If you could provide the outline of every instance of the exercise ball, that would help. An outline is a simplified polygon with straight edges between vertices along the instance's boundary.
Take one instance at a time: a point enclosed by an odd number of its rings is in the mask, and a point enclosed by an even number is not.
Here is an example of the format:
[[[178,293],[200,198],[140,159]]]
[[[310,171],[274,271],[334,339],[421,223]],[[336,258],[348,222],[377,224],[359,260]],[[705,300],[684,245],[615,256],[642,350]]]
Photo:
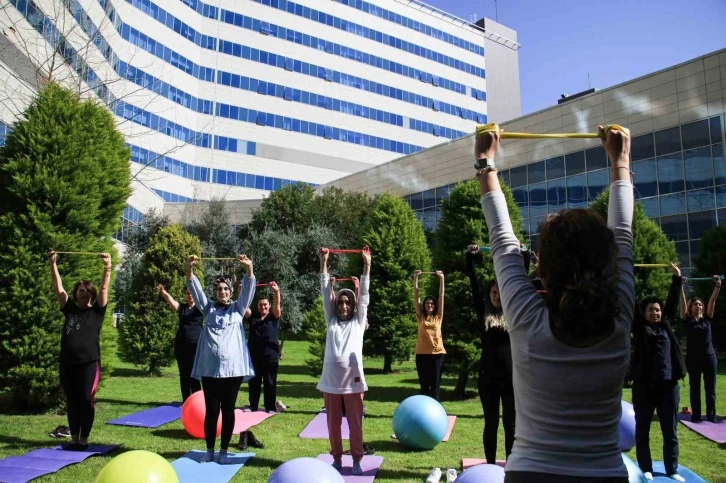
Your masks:
[[[625,401],[621,401],[622,414],[619,423],[619,446],[621,452],[626,452],[631,450],[635,445],[635,429],[636,427],[634,410],[633,405]]]
[[[179,483],[178,477],[173,467],[166,459],[155,453],[142,450],[133,450],[121,454],[115,457],[104,466],[95,479],[95,483]]]
[[[268,479],[268,483],[345,483],[342,475],[329,464],[321,460],[309,457],[299,457],[286,462],[279,466]]]
[[[206,412],[203,391],[197,391],[192,394],[184,403],[182,407],[181,416],[182,423],[188,434],[195,438],[201,439],[205,439],[204,426],[204,421]],[[216,436],[221,435],[221,410],[217,421]]]
[[[628,483],[648,483],[648,481],[639,467],[636,462],[629,458],[626,454],[622,453],[622,458],[624,462],[628,472]]]
[[[442,405],[431,397],[423,395],[417,395],[408,398],[401,402],[394,413],[392,421],[394,433],[399,441],[406,446],[415,449],[430,450],[440,443],[446,434],[448,426],[448,417]]]
[[[504,468],[493,464],[479,464],[469,468],[460,474],[456,479],[456,483],[503,483],[505,475]]]

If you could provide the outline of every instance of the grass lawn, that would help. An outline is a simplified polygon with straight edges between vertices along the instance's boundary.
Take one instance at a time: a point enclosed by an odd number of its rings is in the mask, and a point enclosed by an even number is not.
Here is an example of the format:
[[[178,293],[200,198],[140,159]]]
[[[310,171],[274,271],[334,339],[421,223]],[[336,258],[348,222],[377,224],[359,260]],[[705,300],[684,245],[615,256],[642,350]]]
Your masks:
[[[473,384],[468,391],[469,399],[462,401],[450,401],[455,380],[446,378],[443,383],[443,404],[448,413],[458,417],[450,440],[427,452],[412,452],[392,440],[391,417],[398,403],[408,396],[417,394],[418,385],[414,363],[409,363],[396,367],[397,373],[386,375],[382,373],[382,360],[366,360],[366,375],[370,390],[366,393],[367,416],[364,426],[364,441],[375,446],[376,454],[385,457],[376,482],[423,482],[433,466],[461,470],[461,458],[466,457],[483,457],[482,440],[483,419],[481,407]],[[149,429],[107,425],[105,421],[171,401],[179,399],[178,378],[175,367],[167,369],[161,378],[148,378],[131,366],[119,363],[97,395],[96,421],[91,437],[91,443],[123,443],[123,450],[141,449],[155,452],[172,461],[193,449],[204,450],[204,443],[187,435],[179,420],[156,429]],[[317,379],[308,375],[303,362],[307,355],[307,343],[288,341],[285,345],[285,359],[281,361],[278,379],[278,399],[291,407],[288,411],[269,419],[253,429],[255,435],[265,443],[265,449],[254,451],[258,454],[234,477],[233,482],[265,482],[277,466],[290,459],[301,456],[315,456],[330,451],[327,440],[299,439],[298,434],[322,407],[322,398],[315,388]],[[0,457],[19,454],[41,447],[50,447],[56,443],[47,434],[58,425],[67,423],[65,416],[49,415],[20,416],[3,414],[0,418]],[[679,424],[680,462],[713,483],[726,483],[726,449]],[[39,482],[92,482],[99,471],[118,451],[109,456],[88,458],[85,462],[67,467],[54,474],[35,480]],[[719,415],[726,415],[726,361],[721,361],[717,390]],[[651,431],[651,446],[654,460],[661,460],[661,436],[656,420]],[[688,405],[688,386],[681,386],[681,406]],[[238,407],[248,402],[246,384],[238,397]],[[503,434],[500,426],[499,458],[504,459]],[[630,401],[630,389],[625,389],[624,398]],[[635,459],[634,449],[629,455]]]

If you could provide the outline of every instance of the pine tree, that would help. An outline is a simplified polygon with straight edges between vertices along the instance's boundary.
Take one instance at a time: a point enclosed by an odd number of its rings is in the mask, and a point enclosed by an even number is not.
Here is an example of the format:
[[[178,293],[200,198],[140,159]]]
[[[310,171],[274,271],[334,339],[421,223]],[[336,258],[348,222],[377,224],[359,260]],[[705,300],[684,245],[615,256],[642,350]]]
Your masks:
[[[130,192],[129,152],[111,114],[103,107],[51,83],[42,90],[13,128],[0,152],[0,266],[4,275],[0,279],[0,390],[12,392],[13,404],[22,409],[42,409],[58,404],[62,399],[58,376],[58,359],[63,318],[52,290],[47,255],[48,250],[66,251],[109,252],[116,263],[112,236],[118,229],[121,215]],[[102,264],[97,257],[59,255],[58,267],[67,291],[79,280],[89,279],[99,286]],[[103,374],[109,374],[115,335],[112,326],[113,307],[109,303],[102,331],[101,348]]]
[[[189,255],[199,253],[200,243],[198,239],[190,234],[180,224],[173,224],[159,230],[157,234],[150,239],[141,262],[141,266],[132,283],[130,294],[126,297],[128,314],[119,328],[119,355],[122,360],[143,367],[151,377],[160,375],[162,367],[167,367],[174,359],[173,343],[178,324],[178,314],[170,310],[161,297],[156,288],[159,283],[178,301],[182,301],[186,282],[185,271],[185,264]],[[199,272],[203,272],[203,267],[199,267]]]
[[[369,246],[372,258],[370,276],[370,304],[368,310],[369,327],[365,339],[366,355],[384,357],[384,372],[391,372],[393,362],[407,361],[413,351],[417,335],[412,279],[415,270],[429,271],[431,264],[430,257],[423,229],[408,204],[401,198],[387,193],[376,197],[373,209],[369,216],[362,238],[364,244]]]
[[[463,398],[469,375],[472,369],[479,360],[481,352],[480,339],[481,330],[473,304],[469,280],[466,274],[466,250],[469,244],[476,244],[482,247],[489,245],[489,234],[482,208],[479,184],[477,180],[469,180],[458,184],[453,188],[448,199],[442,202],[441,217],[435,236],[436,242],[434,250],[434,265],[436,269],[444,271],[446,279],[446,303],[442,328],[445,347],[447,352],[445,370],[458,376],[454,393],[457,398]],[[522,223],[521,212],[514,199],[508,186],[501,182],[515,235],[522,241]],[[483,253],[483,263],[479,263],[476,269],[479,279],[483,284],[495,278],[493,263],[490,255]]]

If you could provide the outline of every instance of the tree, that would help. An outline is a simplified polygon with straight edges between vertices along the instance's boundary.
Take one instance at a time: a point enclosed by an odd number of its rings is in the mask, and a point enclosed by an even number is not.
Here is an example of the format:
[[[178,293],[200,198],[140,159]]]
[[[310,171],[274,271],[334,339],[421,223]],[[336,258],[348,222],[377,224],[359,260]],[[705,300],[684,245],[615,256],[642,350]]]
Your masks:
[[[726,275],[726,228],[726,224],[721,226],[709,229],[703,235],[699,245],[699,252],[694,262],[695,268],[693,278],[702,277],[710,277],[714,275]],[[715,349],[722,351],[726,350],[726,298],[722,295],[726,286],[726,282],[722,282],[722,288],[720,296],[717,300],[716,308],[712,325],[712,339]],[[712,281],[694,282],[688,285],[692,292],[689,296],[700,296],[707,305],[714,288]]]
[[[266,230],[260,233],[252,232],[245,242],[245,251],[253,261],[257,280],[261,282],[275,281],[280,286],[282,302],[282,319],[284,329],[297,333],[303,327],[304,313],[308,307],[312,307],[320,292],[318,248],[337,245],[338,239],[329,228],[313,225],[303,232],[299,233],[280,230]],[[348,264],[347,257],[331,257],[330,273],[344,273]],[[301,271],[300,269],[309,266],[311,259],[318,259],[318,268],[314,271]],[[267,289],[263,288],[258,291],[258,297],[267,297],[271,295]],[[253,303],[253,310],[257,306]]]
[[[201,213],[197,213],[194,206],[190,207],[192,216],[187,222],[187,230],[199,239],[201,244],[201,257],[228,258],[235,258],[242,252],[242,245],[235,230],[231,226],[229,219],[229,213],[223,199],[214,198],[205,204],[205,208]],[[235,260],[211,260],[204,264],[204,275],[200,280],[204,287],[211,286],[220,274],[230,275],[235,281],[242,273],[241,265]]]
[[[57,373],[61,330],[63,318],[52,291],[46,252],[51,249],[60,251],[111,252],[116,259],[111,237],[118,229],[120,217],[130,192],[129,152],[108,111],[93,101],[82,101],[76,94],[50,83],[32,103],[0,149],[0,250],[0,263],[3,273],[0,282],[0,388],[12,392],[14,405],[27,409],[48,407],[60,402],[61,394]],[[58,266],[67,291],[76,280],[88,279],[100,283],[101,262],[93,257],[60,255]],[[108,355],[113,347],[113,330],[111,326],[113,307],[109,305],[102,333],[103,374],[108,373],[110,366]]]
[[[132,293],[131,288],[134,279],[141,268],[141,262],[145,248],[147,247],[149,239],[156,235],[160,229],[169,225],[170,223],[168,216],[156,212],[155,208],[151,208],[144,216],[143,223],[131,231],[127,236],[127,244],[124,251],[121,262],[116,272],[116,277],[114,283],[114,299],[117,312],[126,312],[127,297]]]
[[[186,282],[184,267],[189,254],[199,253],[200,247],[199,239],[189,234],[180,224],[173,224],[159,230],[157,234],[151,238],[142,259],[140,269],[133,280],[130,293],[126,296],[128,313],[119,329],[119,356],[123,361],[143,367],[150,376],[160,376],[162,368],[167,366],[174,360],[173,343],[178,326],[178,315],[169,309],[163,302],[157,290],[157,284],[162,284],[175,299],[181,300]]]
[[[372,256],[370,276],[370,305],[368,311],[369,328],[366,335],[366,354],[384,357],[384,372],[391,372],[393,362],[401,362],[407,360],[412,352],[417,335],[412,279],[414,271],[418,269],[425,271],[429,270],[431,262],[423,229],[408,204],[401,198],[386,193],[377,196],[362,235],[363,243],[369,246]]]
[[[325,351],[327,332],[327,325],[322,304],[322,298],[320,295],[316,300],[312,308],[304,314],[304,331],[306,340],[309,342],[308,351],[309,356],[304,362],[309,371],[312,376],[317,377],[322,374]]]
[[[458,184],[453,188],[448,199],[442,202],[441,217],[435,236],[434,263],[436,269],[444,271],[446,279],[446,304],[442,329],[447,353],[445,370],[458,376],[454,396],[463,399],[470,372],[479,361],[481,350],[481,330],[473,304],[470,285],[466,272],[466,250],[469,244],[476,244],[483,247],[489,245],[489,232],[481,206],[479,184],[477,180],[469,180]],[[522,241],[522,220],[520,210],[506,184],[501,183],[515,235]],[[495,276],[491,255],[484,254],[484,262],[477,266],[477,275],[482,282],[493,280]]]
[[[660,227],[647,216],[641,204],[636,202],[634,210],[633,223],[634,249],[634,263],[668,264],[678,260],[674,242],[670,241]],[[669,269],[635,268],[635,276],[636,301],[650,295],[656,295],[665,298],[671,284],[671,273]],[[592,208],[606,220],[609,200],[609,188],[601,193],[592,204]]]

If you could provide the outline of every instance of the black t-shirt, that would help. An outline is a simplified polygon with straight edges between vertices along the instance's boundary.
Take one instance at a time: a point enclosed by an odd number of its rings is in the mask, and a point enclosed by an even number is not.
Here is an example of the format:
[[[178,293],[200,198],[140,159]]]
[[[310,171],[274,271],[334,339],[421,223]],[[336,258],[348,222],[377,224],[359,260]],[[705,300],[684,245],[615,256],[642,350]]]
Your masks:
[[[179,322],[179,326],[176,335],[175,342],[178,344],[197,344],[200,338],[202,333],[204,317],[202,312],[195,306],[191,307],[186,303],[180,303],[178,308]]]
[[[274,360],[279,359],[278,333],[280,324],[280,318],[275,318],[271,310],[263,319],[256,317],[250,319],[249,328],[249,340],[248,344],[251,356],[254,358],[259,358],[269,360]]]
[[[61,361],[74,365],[87,363],[100,360],[100,333],[107,306],[100,307],[97,300],[88,308],[80,308],[70,297],[61,311],[66,318],[63,328],[61,340]]]
[[[668,381],[672,379],[671,350],[669,337],[666,329],[659,324],[653,324],[651,327],[652,331],[647,338],[650,345],[651,361],[651,379],[655,381]]]
[[[687,358],[690,360],[696,360],[702,357],[710,356],[715,354],[712,342],[711,320],[708,316],[703,316],[699,321],[689,315],[686,319],[687,345]]]

